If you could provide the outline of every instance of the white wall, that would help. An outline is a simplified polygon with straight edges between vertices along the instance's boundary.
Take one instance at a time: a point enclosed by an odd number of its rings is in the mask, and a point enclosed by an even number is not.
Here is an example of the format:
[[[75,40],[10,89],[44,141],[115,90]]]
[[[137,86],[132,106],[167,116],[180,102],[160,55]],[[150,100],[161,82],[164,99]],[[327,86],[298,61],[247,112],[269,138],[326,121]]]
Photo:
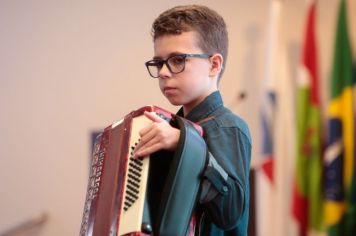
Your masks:
[[[259,126],[258,113],[260,81],[263,77],[266,26],[269,0],[209,0],[193,1],[173,0],[130,1],[38,0],[0,0],[0,7],[0,181],[0,233],[39,212],[48,212],[49,220],[39,235],[78,235],[81,220],[87,182],[90,150],[90,132],[103,128],[132,110],[147,104],[153,104],[165,107],[173,112],[177,109],[168,104],[157,88],[157,82],[149,77],[143,63],[152,57],[152,40],[150,34],[151,23],[160,12],[177,4],[198,3],[212,7],[223,15],[227,23],[230,36],[230,49],[227,67],[221,88],[226,104],[250,123],[255,145],[253,150],[254,160],[259,155]],[[329,74],[330,54],[333,39],[336,0],[320,1],[320,27],[322,54],[322,74],[325,78]],[[289,17],[285,28],[288,40],[298,46],[303,29],[305,5],[303,1],[288,0],[286,4]],[[236,105],[236,95],[242,91],[247,92],[247,99]],[[352,2],[352,12],[356,13],[356,4]],[[353,41],[356,46],[354,33]]]

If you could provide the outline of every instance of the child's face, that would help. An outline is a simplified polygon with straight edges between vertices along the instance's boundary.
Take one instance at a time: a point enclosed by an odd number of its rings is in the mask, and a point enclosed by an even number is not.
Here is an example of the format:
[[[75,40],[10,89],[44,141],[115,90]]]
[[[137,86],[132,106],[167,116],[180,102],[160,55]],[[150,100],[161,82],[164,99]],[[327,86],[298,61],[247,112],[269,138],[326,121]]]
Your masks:
[[[159,86],[164,96],[174,105],[183,105],[185,114],[205,99],[205,97],[217,89],[216,76],[212,76],[211,69],[211,63],[210,58],[195,58],[187,57],[185,63],[185,68],[183,72],[176,74],[170,72],[166,65],[162,67],[159,73]],[[183,54],[203,54],[202,50],[197,45],[197,32],[191,31],[189,32],[185,32],[179,35],[167,35],[157,38],[154,43],[154,59],[166,59],[172,55]]]

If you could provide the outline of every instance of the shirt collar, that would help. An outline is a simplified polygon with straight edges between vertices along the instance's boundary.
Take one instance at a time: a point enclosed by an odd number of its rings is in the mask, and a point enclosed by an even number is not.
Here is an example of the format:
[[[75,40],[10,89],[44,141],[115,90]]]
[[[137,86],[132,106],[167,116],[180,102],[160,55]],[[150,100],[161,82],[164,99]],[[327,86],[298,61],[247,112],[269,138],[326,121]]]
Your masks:
[[[177,115],[182,116],[193,122],[197,122],[208,117],[215,111],[220,107],[223,106],[223,101],[221,95],[219,91],[215,91],[205,98],[205,100],[203,101],[194,108],[186,115],[184,117],[183,108],[182,108],[178,111]]]

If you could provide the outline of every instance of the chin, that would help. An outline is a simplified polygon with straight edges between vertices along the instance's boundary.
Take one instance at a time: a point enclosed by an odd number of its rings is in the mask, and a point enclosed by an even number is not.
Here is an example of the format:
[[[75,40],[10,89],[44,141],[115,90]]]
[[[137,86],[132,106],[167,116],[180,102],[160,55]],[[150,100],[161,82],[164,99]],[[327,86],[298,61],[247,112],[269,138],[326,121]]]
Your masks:
[[[178,106],[185,104],[183,102],[178,100],[167,97],[168,101],[173,105]]]
[[[169,101],[172,105],[177,106],[184,105],[182,103],[174,101],[169,100]]]

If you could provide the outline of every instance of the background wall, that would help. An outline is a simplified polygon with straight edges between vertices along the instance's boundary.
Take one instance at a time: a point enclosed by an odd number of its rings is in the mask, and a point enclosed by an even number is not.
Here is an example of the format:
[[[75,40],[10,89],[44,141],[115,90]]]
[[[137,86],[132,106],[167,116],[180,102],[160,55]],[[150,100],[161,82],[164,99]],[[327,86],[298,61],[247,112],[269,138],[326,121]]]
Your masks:
[[[219,12],[226,20],[230,36],[230,48],[227,66],[221,89],[226,104],[249,123],[254,141],[253,165],[258,166],[259,142],[259,120],[260,82],[263,78],[269,0],[207,0],[195,1],[173,0],[129,1],[115,0],[103,1],[65,0],[61,1],[47,0],[0,0],[0,7],[0,204],[0,233],[41,212],[48,212],[49,220],[40,231],[39,235],[78,235],[82,214],[87,184],[90,149],[90,134],[121,118],[133,109],[149,104],[165,107],[173,112],[177,110],[165,101],[158,88],[157,82],[149,77],[144,64],[153,54],[150,24],[162,11],[179,4],[197,3],[209,6]],[[321,73],[324,88],[330,72],[331,56],[333,45],[337,0],[320,1],[318,12],[318,31]],[[286,0],[285,4],[284,39],[291,49],[292,61],[298,63],[300,44],[304,30],[306,3],[302,1]],[[356,22],[356,2],[349,0],[349,22]],[[236,99],[242,91],[248,96],[242,102]],[[356,31],[353,23],[352,34],[353,45],[356,45]],[[327,99],[327,89],[323,89],[323,97]]]

